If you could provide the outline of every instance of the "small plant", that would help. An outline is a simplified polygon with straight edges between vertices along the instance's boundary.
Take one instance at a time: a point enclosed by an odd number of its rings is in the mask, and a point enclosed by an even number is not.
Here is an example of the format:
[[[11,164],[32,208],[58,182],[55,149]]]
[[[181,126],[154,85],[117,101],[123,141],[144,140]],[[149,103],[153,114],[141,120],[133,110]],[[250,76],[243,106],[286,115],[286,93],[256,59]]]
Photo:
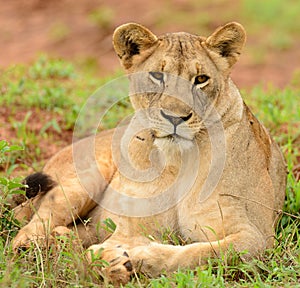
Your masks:
[[[102,227],[100,228],[102,228],[107,231],[107,232],[112,233],[116,230],[116,225],[111,218],[108,218],[104,220],[103,223]]]
[[[25,186],[21,183],[20,178],[10,179],[1,175],[0,180],[0,238],[5,239],[8,235],[13,236],[18,228],[18,222],[14,218],[13,213],[11,209],[11,203],[13,195],[24,194],[24,191],[21,189]],[[23,150],[23,148],[19,146],[14,145],[10,146],[6,140],[0,140],[0,167],[4,165],[4,170],[9,170],[9,168],[6,164],[8,160],[7,154],[16,151]]]
[[[29,76],[34,79],[59,78],[58,79],[70,78],[75,77],[74,68],[70,63],[65,63],[64,61],[56,60],[51,59],[44,55],[41,55],[39,58],[33,65],[29,70]]]

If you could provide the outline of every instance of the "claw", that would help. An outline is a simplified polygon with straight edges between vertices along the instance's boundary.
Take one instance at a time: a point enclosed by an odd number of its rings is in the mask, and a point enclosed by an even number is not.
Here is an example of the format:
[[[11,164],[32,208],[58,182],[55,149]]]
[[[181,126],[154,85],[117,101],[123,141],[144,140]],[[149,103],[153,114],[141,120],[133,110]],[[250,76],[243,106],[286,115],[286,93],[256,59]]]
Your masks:
[[[133,271],[133,267],[131,261],[129,260],[123,264],[126,268],[128,272],[129,270],[129,272]]]

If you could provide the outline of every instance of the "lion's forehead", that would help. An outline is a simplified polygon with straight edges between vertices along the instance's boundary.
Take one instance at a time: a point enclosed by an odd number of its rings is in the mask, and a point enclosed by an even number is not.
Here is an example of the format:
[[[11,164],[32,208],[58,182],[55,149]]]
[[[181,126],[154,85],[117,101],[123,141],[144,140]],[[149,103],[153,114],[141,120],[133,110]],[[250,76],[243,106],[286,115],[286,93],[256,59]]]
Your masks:
[[[149,70],[161,71],[175,75],[186,77],[190,80],[190,78],[205,71],[212,64],[210,59],[201,44],[205,39],[205,38],[182,32],[174,33],[165,34],[159,37],[159,44],[156,48],[152,56],[148,58],[149,67],[143,67]]]
[[[173,33],[165,34],[159,37],[159,45],[157,49],[163,53],[170,55],[174,57],[179,57],[185,59],[191,59],[199,54],[203,49],[201,43],[204,39],[204,38],[190,34],[181,32],[179,33]]]

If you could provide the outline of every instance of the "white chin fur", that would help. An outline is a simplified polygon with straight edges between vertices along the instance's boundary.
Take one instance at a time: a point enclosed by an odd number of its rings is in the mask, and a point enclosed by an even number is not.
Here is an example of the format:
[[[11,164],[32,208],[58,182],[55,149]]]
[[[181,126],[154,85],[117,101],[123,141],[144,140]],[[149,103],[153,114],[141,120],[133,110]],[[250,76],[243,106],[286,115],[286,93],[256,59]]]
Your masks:
[[[161,150],[166,158],[167,162],[173,162],[184,151],[186,151],[192,148],[194,144],[194,141],[182,138],[162,137],[164,138],[155,138],[154,143],[154,145],[160,150]]]

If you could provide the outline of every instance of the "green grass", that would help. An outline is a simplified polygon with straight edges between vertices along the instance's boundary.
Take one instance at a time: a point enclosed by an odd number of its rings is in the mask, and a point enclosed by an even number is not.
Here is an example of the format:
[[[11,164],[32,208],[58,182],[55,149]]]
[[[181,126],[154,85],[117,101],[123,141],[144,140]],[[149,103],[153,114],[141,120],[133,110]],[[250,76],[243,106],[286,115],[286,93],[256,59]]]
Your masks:
[[[86,73],[82,68],[61,60],[54,60],[43,56],[30,66],[18,65],[3,72],[1,79],[0,105],[10,111],[7,121],[11,125],[12,133],[10,138],[0,142],[0,188],[2,192],[0,200],[1,213],[0,256],[0,287],[103,287],[103,281],[97,278],[92,268],[85,262],[85,251],[74,243],[71,238],[59,238],[55,247],[51,246],[46,250],[34,245],[29,251],[16,254],[12,252],[11,242],[19,226],[14,220],[10,211],[7,207],[9,198],[15,193],[19,193],[20,180],[13,177],[17,175],[25,175],[33,168],[39,171],[45,158],[45,150],[49,149],[48,143],[59,146],[66,143],[59,142],[67,133],[71,134],[82,105],[93,95],[105,91],[108,96],[95,106],[93,113],[109,110],[100,129],[105,129],[115,126],[119,121],[132,112],[127,98],[123,99],[127,90],[118,90],[109,88],[96,92],[96,88],[121,75],[119,73],[103,80]],[[276,230],[276,246],[249,263],[244,263],[239,260],[239,255],[233,254],[234,263],[230,263],[224,258],[211,260],[206,266],[192,270],[180,270],[175,273],[155,279],[150,279],[142,275],[132,280],[126,287],[295,287],[300,286],[300,183],[296,181],[292,171],[297,162],[300,150],[299,74],[296,73],[292,85],[283,90],[274,88],[264,89],[258,86],[247,92],[243,92],[245,100],[252,110],[271,132],[280,144],[288,163],[288,177],[287,194],[283,215]],[[168,230],[162,233],[163,243],[183,244],[176,234]],[[108,220],[102,225],[111,230],[115,228],[112,222]],[[32,127],[37,120],[40,124],[38,130]],[[120,100],[119,105],[111,106],[114,102]],[[40,119],[37,113],[42,113]]]
[[[263,1],[257,0],[243,0],[241,3],[242,18],[249,24],[248,26],[250,33],[254,33],[261,37],[256,37],[265,46],[274,48],[278,50],[285,50],[292,46],[295,42],[297,38],[296,35],[299,35],[300,27],[300,23],[298,19],[300,11],[300,6],[297,1],[289,0],[284,2],[280,0],[267,0]]]
[[[80,67],[76,72],[74,65],[68,62],[57,59],[49,59],[46,55],[41,55],[31,66],[17,65],[9,68],[1,74],[0,106],[5,109],[7,115],[5,122],[9,123],[13,134],[16,136],[9,140],[13,144],[17,144],[25,148],[21,154],[17,152],[10,155],[9,163],[16,168],[16,165],[21,166],[33,167],[39,171],[44,163],[42,160],[47,151],[47,142],[55,142],[60,147],[65,146],[67,141],[64,141],[69,134],[69,142],[72,135],[72,131],[82,106],[91,95],[97,94],[96,90],[111,80],[122,75],[118,72],[110,77],[98,78],[94,75],[92,76],[84,72],[86,67]],[[120,102],[120,105],[114,108],[107,114],[105,124],[99,128],[106,129],[115,126],[118,121],[128,114],[128,100],[125,99]],[[114,90],[110,92],[114,94],[114,98],[110,99],[101,94],[98,98],[99,100],[96,107],[100,109],[94,112],[99,115],[103,114],[114,102],[123,97],[120,93],[116,94]],[[4,128],[4,123],[0,123],[0,130]],[[41,140],[44,144],[43,147],[39,148]]]
[[[249,93],[245,93],[244,98],[246,102],[252,109],[259,120],[265,124],[279,143],[287,143],[289,138],[292,142],[300,137],[300,110],[296,103],[300,100],[299,93],[299,88],[293,87],[288,87],[283,90],[279,90],[272,87],[265,89],[260,86],[256,86]]]

